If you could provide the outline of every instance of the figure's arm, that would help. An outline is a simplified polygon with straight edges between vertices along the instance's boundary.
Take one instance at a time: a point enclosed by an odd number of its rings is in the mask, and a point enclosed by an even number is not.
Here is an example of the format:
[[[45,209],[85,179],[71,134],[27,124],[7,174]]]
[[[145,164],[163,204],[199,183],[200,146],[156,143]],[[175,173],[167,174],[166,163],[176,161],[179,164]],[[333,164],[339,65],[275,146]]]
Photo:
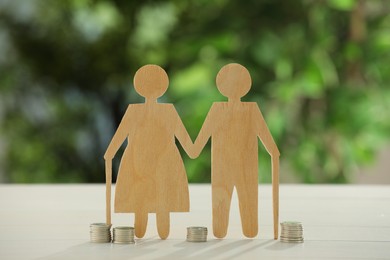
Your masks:
[[[173,108],[174,109],[174,113],[176,117],[176,122],[175,135],[178,140],[185,151],[189,156],[191,158],[195,158],[192,151],[193,149],[193,143],[181,119],[176,110]]]
[[[273,213],[274,235],[274,239],[278,238],[279,213],[279,159],[280,153],[275,142],[274,141],[272,136],[262,115],[260,110],[256,103],[255,108],[255,117],[257,134],[260,139],[265,147],[267,151],[271,156],[272,178],[272,186],[273,196],[272,194],[273,202]]]
[[[111,226],[111,196],[112,174],[112,160],[119,148],[122,144],[126,138],[128,134],[130,121],[130,115],[131,105],[129,105],[124,116],[123,117],[120,124],[115,133],[104,155],[105,162],[106,182],[106,223]]]
[[[205,120],[197,137],[194,143],[193,150],[192,150],[194,157],[194,158],[198,157],[200,153],[203,149],[207,142],[211,136],[214,128],[214,124],[218,122],[214,121],[217,119],[215,118],[214,117],[216,108],[217,107],[213,104],[207,115]]]
[[[263,117],[260,110],[256,103],[255,108],[255,117],[257,134],[264,146],[267,151],[271,156],[271,157],[275,157],[275,158],[280,156],[280,153],[276,144],[271,134]]]
[[[131,105],[129,105],[124,116],[123,117],[120,124],[117,129],[104,155],[104,159],[107,160],[112,160],[118,150],[125,140],[129,132],[130,116]]]

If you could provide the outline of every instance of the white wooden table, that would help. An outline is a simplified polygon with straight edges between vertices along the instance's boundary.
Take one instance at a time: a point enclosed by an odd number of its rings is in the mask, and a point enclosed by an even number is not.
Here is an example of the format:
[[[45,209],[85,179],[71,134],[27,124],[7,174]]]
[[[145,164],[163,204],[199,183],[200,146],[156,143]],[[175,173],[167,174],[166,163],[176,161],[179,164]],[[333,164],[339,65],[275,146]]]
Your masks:
[[[211,227],[211,194],[210,185],[190,185],[191,213],[171,213],[171,230],[169,238],[164,241],[158,238],[154,215],[150,213],[148,228],[145,238],[136,240],[136,244],[131,245],[105,244],[94,244],[89,242],[89,223],[105,221],[105,185],[0,185],[0,259],[143,259],[274,259],[390,259],[390,186],[306,185],[280,185],[280,221],[297,220],[303,222],[305,242],[301,244],[288,244],[273,240],[271,187],[267,185],[259,185],[259,236],[255,239],[245,239],[241,232],[237,198],[235,192],[232,201],[230,224],[227,237],[223,240],[213,239]],[[208,243],[190,243],[185,241],[186,226],[207,226],[209,230]],[[133,214],[113,214],[113,226],[122,225],[133,225]]]

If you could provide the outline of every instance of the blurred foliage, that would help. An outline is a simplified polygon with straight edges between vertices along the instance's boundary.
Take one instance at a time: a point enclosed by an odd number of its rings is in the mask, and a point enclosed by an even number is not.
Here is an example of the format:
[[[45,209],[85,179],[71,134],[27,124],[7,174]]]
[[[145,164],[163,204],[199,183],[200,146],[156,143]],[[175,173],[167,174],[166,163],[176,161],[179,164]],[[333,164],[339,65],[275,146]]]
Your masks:
[[[170,89],[160,101],[174,103],[194,141],[212,102],[225,100],[216,89],[214,81],[218,71],[225,63],[238,62],[247,67],[251,73],[253,81],[252,91],[242,100],[258,102],[282,155],[282,175],[290,171],[298,179],[306,183],[327,182],[347,182],[355,166],[374,161],[376,152],[390,136],[390,7],[388,1],[341,0],[271,1],[235,1],[221,0],[171,1],[65,0],[61,1],[39,0],[20,1],[4,0],[0,3],[0,142],[3,158],[1,167],[7,182],[104,182],[103,154],[129,103],[144,102],[133,90],[132,78],[136,70],[144,64],[155,63],[166,69],[170,78]],[[198,159],[192,160],[182,153],[190,182],[210,182],[210,149],[209,144]],[[270,182],[270,158],[263,148],[259,151],[260,182]],[[117,168],[121,152],[117,153],[115,164]]]

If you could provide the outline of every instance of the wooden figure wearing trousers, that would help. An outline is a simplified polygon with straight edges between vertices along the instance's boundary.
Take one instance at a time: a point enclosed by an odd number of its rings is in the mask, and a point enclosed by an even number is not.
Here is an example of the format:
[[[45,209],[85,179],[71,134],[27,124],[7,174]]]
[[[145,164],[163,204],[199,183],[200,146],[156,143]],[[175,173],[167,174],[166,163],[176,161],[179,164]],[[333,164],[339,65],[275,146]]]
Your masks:
[[[228,98],[228,102],[214,102],[195,142],[194,155],[197,156],[211,137],[211,169],[213,221],[213,232],[215,237],[220,238],[226,237],[229,220],[230,205],[233,188],[235,187],[238,195],[243,234],[247,237],[255,237],[258,232],[258,138],[259,137],[272,159],[274,222],[274,239],[278,238],[278,183],[279,151],[269,131],[265,121],[256,102],[241,102],[240,98],[250,90],[251,84],[251,77],[246,68],[235,63],[224,66],[219,72],[216,79],[217,89]]]
[[[135,213],[135,235],[140,238],[144,236],[146,229],[148,217],[148,213],[156,213],[157,226],[159,235],[162,239],[168,238],[170,221],[169,216],[170,212],[189,212],[189,197],[187,177],[182,159],[175,142],[175,136],[187,153],[193,144],[177,112],[172,104],[157,103],[157,98],[163,95],[167,89],[169,81],[166,72],[160,67],[156,65],[147,65],[140,68],[136,73],[134,79],[134,86],[136,91],[145,98],[145,103],[129,105],[123,118],[105,153],[107,193],[106,192],[107,223],[111,225],[111,197],[112,159],[126,138],[128,143],[121,160],[116,186],[115,203],[115,212],[130,212]]]

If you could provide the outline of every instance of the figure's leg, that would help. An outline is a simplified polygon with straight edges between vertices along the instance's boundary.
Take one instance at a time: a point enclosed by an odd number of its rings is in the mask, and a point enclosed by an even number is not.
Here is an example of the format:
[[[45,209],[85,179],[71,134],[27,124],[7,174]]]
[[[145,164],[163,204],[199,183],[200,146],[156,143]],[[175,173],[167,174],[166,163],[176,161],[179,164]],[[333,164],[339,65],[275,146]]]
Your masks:
[[[178,154],[170,153],[168,152],[164,155],[160,156],[160,161],[161,163],[157,165],[155,170],[156,174],[155,179],[156,177],[156,205],[155,209],[156,215],[156,220],[157,230],[160,238],[164,240],[168,237],[170,229],[170,211],[172,207],[177,206],[176,199],[179,196],[172,196],[172,194],[177,194],[177,177],[173,174],[177,173],[177,161],[176,161]],[[168,157],[167,155],[172,156]],[[183,167],[184,172],[184,164]]]
[[[212,178],[212,191],[213,225],[213,232],[215,237],[219,238],[223,238],[226,236],[229,222],[229,215],[232,193],[233,189],[233,185],[230,178],[217,171],[214,167]]]
[[[145,235],[148,219],[148,213],[146,212],[141,211],[135,213],[135,235],[137,238],[141,238]]]
[[[159,211],[156,213],[156,217],[158,233],[161,239],[165,239],[168,237],[170,229],[170,216],[168,211]]]
[[[243,233],[246,237],[251,238],[255,237],[258,233],[258,175],[257,170],[252,169],[250,172],[246,171],[240,173],[239,181],[236,185],[236,187],[239,203],[240,213]]]

